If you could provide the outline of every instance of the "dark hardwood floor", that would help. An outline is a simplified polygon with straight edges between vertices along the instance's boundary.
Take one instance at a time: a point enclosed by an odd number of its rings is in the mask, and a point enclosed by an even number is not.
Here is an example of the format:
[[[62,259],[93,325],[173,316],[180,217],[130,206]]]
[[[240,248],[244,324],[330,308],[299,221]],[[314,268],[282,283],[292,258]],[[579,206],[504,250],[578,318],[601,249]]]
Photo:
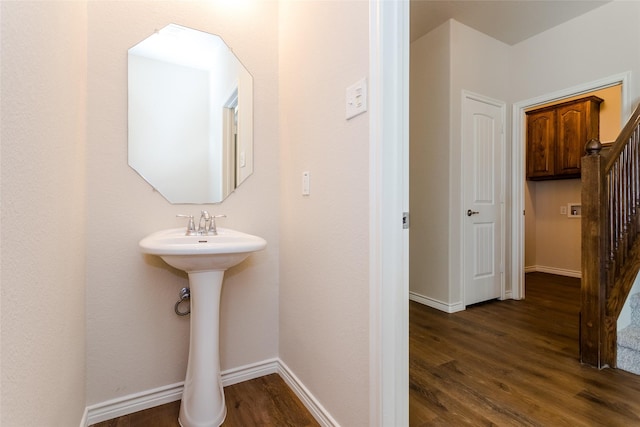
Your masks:
[[[225,387],[225,398],[227,409],[227,415],[223,427],[273,426],[296,427],[319,426],[317,422],[278,374],[273,374]],[[95,424],[91,427],[175,427],[180,425],[177,420],[181,401],[174,402],[111,420]]]
[[[410,426],[640,426],[640,377],[614,369],[597,370],[579,363],[578,329],[579,325],[579,280],[541,273],[529,273],[526,280],[526,299],[521,301],[496,301],[469,307],[463,312],[446,314],[412,302],[410,307]]]
[[[521,301],[498,301],[475,305],[462,312],[447,314],[416,303],[410,302],[410,423],[411,427],[434,426],[608,426],[640,426],[640,377],[614,369],[597,370],[579,363],[578,331],[579,323],[579,280],[541,273],[529,273],[526,279],[526,299]],[[275,374],[224,388],[228,412],[224,426],[315,426],[319,425],[280,377]],[[179,402],[169,404],[98,424],[95,427],[176,427]]]

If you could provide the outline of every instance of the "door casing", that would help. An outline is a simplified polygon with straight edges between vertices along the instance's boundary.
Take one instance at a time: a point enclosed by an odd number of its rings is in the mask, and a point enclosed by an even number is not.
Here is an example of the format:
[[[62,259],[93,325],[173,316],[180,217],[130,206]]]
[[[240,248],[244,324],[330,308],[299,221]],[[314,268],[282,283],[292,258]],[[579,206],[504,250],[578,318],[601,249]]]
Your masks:
[[[526,165],[525,161],[526,149],[526,137],[525,110],[540,105],[545,104],[573,96],[580,95],[620,84],[622,102],[621,127],[627,121],[631,113],[629,86],[631,71],[617,74],[554,92],[514,103],[512,111],[512,165],[511,176],[512,188],[510,216],[511,220],[510,238],[512,243],[509,259],[511,270],[511,286],[513,299],[521,299],[525,298],[524,277],[524,221],[525,207],[524,192]]]

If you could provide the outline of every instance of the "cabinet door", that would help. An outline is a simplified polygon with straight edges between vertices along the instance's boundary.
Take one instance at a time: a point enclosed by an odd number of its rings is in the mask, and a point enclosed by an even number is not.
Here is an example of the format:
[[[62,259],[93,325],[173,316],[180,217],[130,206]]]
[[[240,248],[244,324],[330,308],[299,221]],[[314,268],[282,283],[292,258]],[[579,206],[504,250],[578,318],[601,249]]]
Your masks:
[[[554,110],[544,110],[535,112],[527,113],[527,178],[532,179],[542,179],[552,177],[555,173],[554,167],[555,163],[556,116]]]
[[[556,153],[556,175],[563,176],[580,176],[580,171],[581,159],[585,153],[584,147],[589,137],[588,133],[587,112],[586,103],[578,103],[570,105],[562,106],[557,109],[558,125]]]

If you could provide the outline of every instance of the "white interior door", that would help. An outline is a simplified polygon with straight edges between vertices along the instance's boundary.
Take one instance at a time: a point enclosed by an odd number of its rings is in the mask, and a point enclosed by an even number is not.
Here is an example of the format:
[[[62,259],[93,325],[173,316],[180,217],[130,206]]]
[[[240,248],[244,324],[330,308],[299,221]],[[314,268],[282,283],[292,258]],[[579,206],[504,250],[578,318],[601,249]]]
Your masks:
[[[504,129],[505,103],[466,93],[463,98],[462,140],[463,182],[463,260],[464,304],[468,305],[501,297],[503,292],[504,274]]]

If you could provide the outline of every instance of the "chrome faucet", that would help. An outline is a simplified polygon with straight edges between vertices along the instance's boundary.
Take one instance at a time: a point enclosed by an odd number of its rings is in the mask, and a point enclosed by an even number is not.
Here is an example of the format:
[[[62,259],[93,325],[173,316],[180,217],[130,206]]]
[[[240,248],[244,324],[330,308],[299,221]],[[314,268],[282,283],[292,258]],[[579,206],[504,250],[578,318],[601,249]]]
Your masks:
[[[211,215],[205,210],[203,210],[200,217],[199,224],[197,232],[200,235],[207,235],[210,229],[211,225]]]
[[[200,235],[217,235],[216,218],[226,217],[226,215],[210,215],[208,211],[204,210],[201,211],[201,215],[200,219],[197,233]]]
[[[188,218],[189,220],[186,233],[185,234],[189,236],[194,235],[217,235],[217,228],[215,219],[217,218],[226,217],[226,215],[211,215],[207,210],[201,211],[201,215],[198,227],[196,231],[193,215],[176,215],[177,217],[181,217]]]

